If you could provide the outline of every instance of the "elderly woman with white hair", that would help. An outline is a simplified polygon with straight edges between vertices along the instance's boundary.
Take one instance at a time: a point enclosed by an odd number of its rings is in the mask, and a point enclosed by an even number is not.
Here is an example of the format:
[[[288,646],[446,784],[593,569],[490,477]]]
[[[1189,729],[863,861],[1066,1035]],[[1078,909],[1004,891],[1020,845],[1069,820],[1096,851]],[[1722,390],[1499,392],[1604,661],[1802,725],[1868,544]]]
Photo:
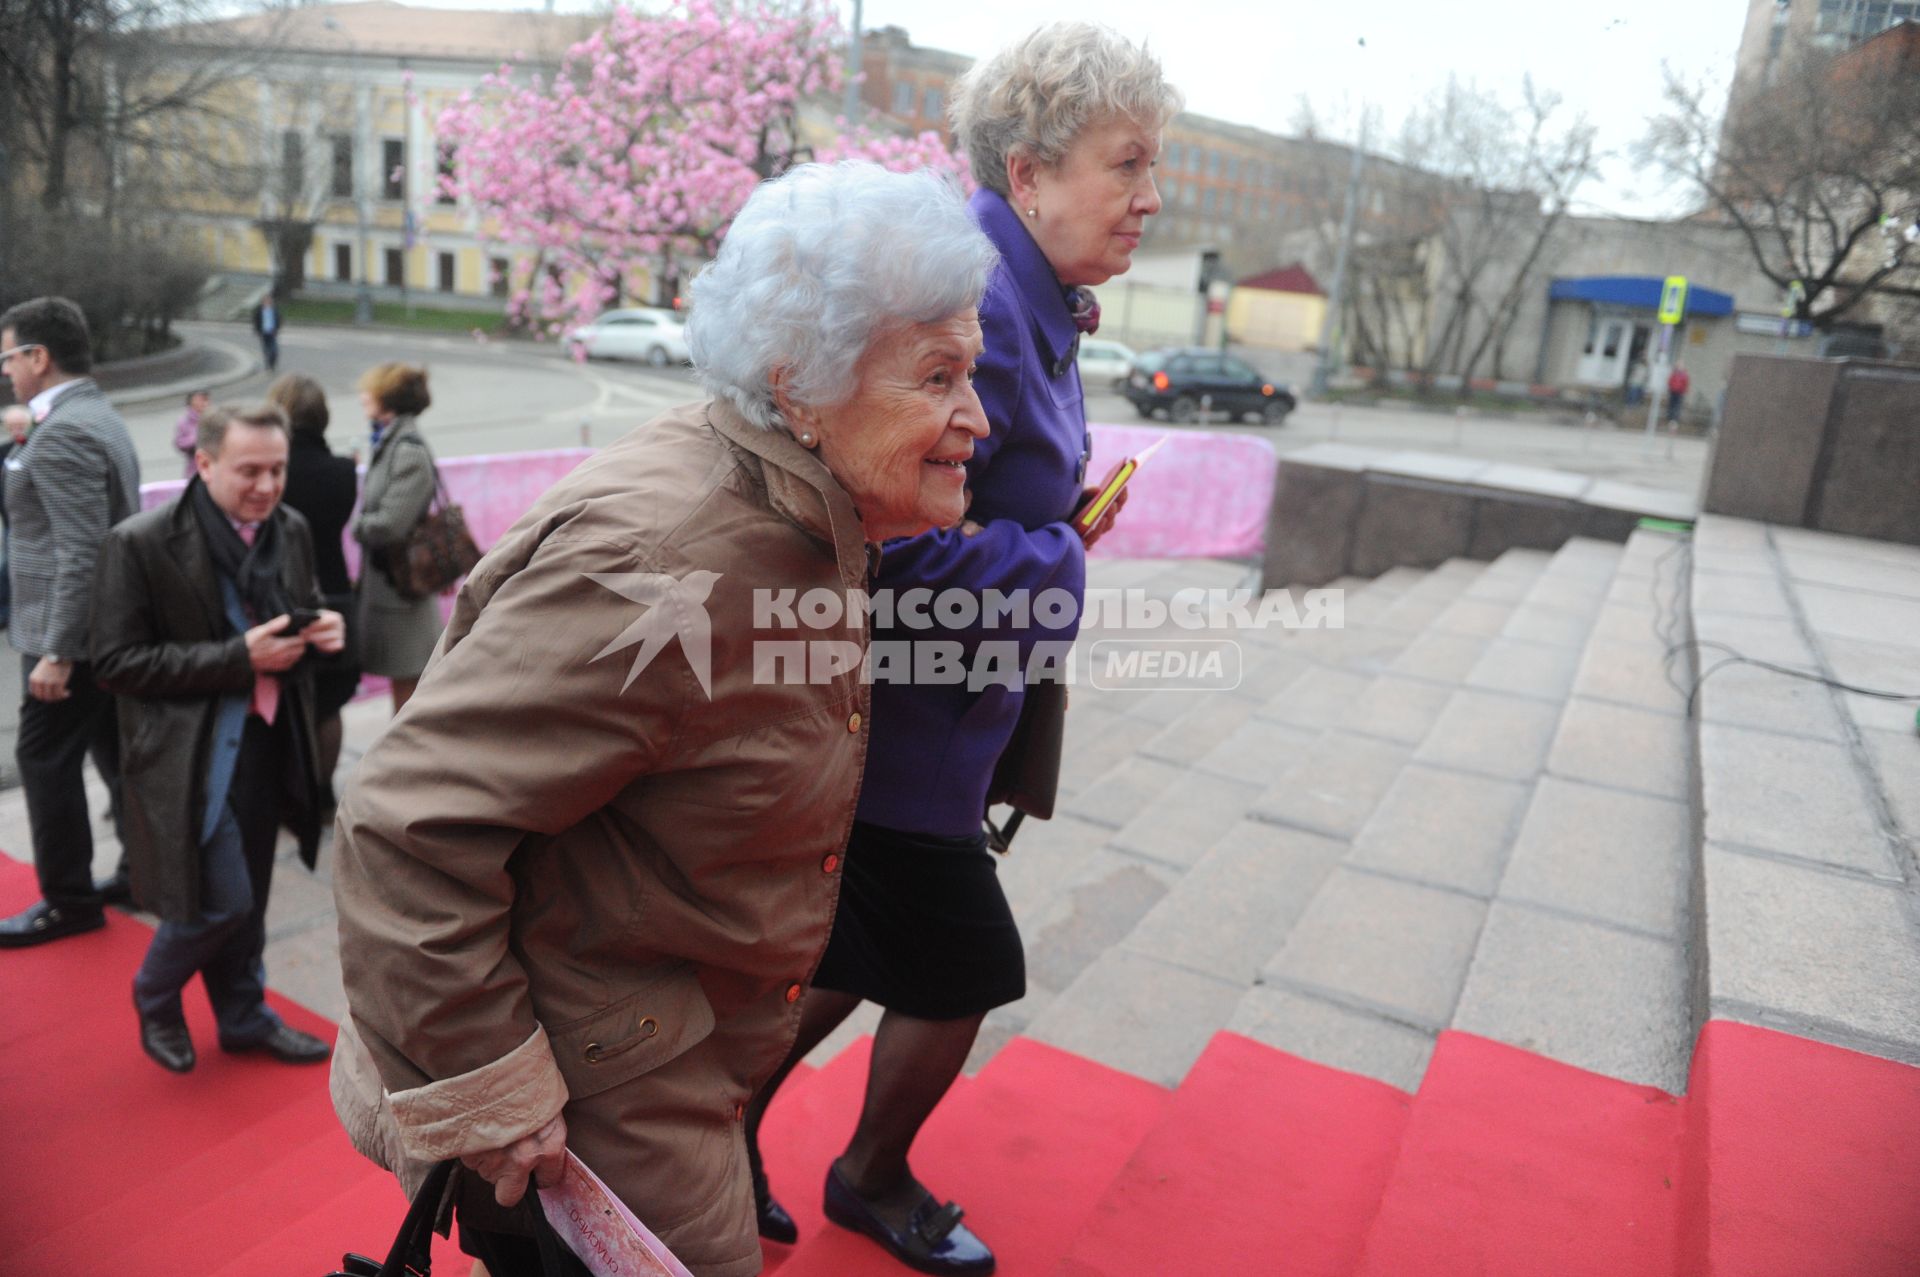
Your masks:
[[[1099,312],[1089,288],[1127,270],[1148,218],[1161,207],[1152,176],[1162,130],[1181,103],[1150,53],[1110,31],[1080,22],[1048,26],[969,71],[952,93],[953,124],[979,187],[970,210],[1001,256],[980,311],[985,343],[975,382],[993,429],[967,463],[972,498],[968,521],[886,547],[875,591],[996,592],[1038,599],[1047,591],[1084,592],[1084,551],[1111,522],[1110,515],[1084,542],[1068,522],[1083,502],[1089,444],[1075,355],[1080,334],[1093,331]],[[848,1146],[829,1173],[824,1205],[830,1220],[868,1235],[906,1265],[932,1273],[986,1273],[996,1266],[991,1250],[912,1174],[907,1156],[920,1128],[957,1076],[987,1012],[1025,995],[1023,948],[983,830],[990,779],[1022,713],[1025,685],[882,683],[873,688],[875,726],[832,939],[810,995],[790,1068],[865,999],[882,1005],[864,1106]],[[756,1197],[764,1237],[793,1240],[796,1227],[756,1172]],[[894,631],[876,623],[873,641],[965,639],[961,632]],[[771,1086],[748,1112],[750,1144],[771,1093]]]
[[[460,1159],[452,1190],[462,1245],[498,1277],[539,1271],[524,1194],[529,1180],[552,1182],[570,1148],[701,1277],[748,1277],[762,1265],[743,1137],[744,1104],[788,1054],[806,988],[827,942],[871,721],[858,660],[794,672],[768,656],[805,640],[843,654],[867,647],[857,610],[798,633],[757,605],[772,597],[863,589],[877,544],[962,521],[966,461],[988,428],[969,375],[981,345],[977,308],[997,255],[943,180],[847,164],[802,167],[753,193],[715,261],[693,283],[689,340],[708,400],[668,412],[587,461],[538,500],[471,573],[417,693],[361,762],[339,805],[335,881],[348,1007],[332,1072],[335,1105],[356,1146],[416,1188],[436,1162]]]

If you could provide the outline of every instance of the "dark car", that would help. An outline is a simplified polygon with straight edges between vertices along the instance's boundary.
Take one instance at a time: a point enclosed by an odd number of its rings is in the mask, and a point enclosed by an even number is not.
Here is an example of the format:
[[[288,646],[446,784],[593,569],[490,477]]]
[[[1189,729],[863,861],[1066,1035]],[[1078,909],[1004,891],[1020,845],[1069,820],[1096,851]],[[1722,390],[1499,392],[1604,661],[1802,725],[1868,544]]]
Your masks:
[[[1242,359],[1211,348],[1150,350],[1137,358],[1122,390],[1141,416],[1150,418],[1163,409],[1171,421],[1186,423],[1200,420],[1205,412],[1226,412],[1230,418],[1280,425],[1297,404],[1288,386],[1273,382]]]

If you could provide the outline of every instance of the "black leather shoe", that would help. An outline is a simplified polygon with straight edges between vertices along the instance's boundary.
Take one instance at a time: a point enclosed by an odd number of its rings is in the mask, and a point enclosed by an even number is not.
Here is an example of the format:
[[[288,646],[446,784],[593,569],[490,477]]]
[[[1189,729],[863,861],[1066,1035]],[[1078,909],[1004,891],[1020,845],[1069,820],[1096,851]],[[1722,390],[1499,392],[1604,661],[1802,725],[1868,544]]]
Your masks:
[[[42,901],[22,912],[0,922],[0,948],[24,948],[99,929],[105,926],[104,912],[98,909],[85,912],[59,908]]]
[[[783,1206],[771,1197],[769,1185],[765,1174],[755,1174],[752,1181],[759,1235],[763,1239],[787,1245],[794,1245],[798,1239],[797,1224]]]
[[[186,1025],[182,1022],[141,1017],[140,1024],[141,1045],[146,1054],[162,1067],[172,1072],[183,1074],[192,1070],[196,1062],[196,1054]]]
[[[103,906],[130,907],[134,904],[129,876],[124,872],[117,872],[111,876],[95,881],[95,889],[101,895]]]
[[[270,1034],[256,1042],[232,1044],[222,1041],[221,1050],[235,1054],[262,1052],[283,1063],[294,1064],[309,1064],[325,1062],[330,1058],[331,1048],[321,1039],[283,1024],[277,1026]]]
[[[881,1219],[863,1199],[858,1196],[834,1166],[828,1170],[824,1203],[826,1217],[838,1226],[869,1236],[902,1263],[920,1272],[935,1274],[992,1274],[996,1268],[992,1250],[960,1222],[964,1212],[955,1203],[938,1204],[930,1194],[912,1212],[907,1229],[898,1232]]]

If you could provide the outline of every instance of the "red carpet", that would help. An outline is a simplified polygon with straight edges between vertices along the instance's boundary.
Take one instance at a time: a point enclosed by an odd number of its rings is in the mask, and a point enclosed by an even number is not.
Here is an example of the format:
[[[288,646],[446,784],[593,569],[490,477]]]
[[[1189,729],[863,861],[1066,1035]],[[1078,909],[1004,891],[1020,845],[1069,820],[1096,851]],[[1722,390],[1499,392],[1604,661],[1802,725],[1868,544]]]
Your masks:
[[[1920,1070],[1766,1030],[1716,1021],[1702,1031],[1686,1097],[1628,1085],[1467,1034],[1444,1033],[1416,1095],[1297,1059],[1228,1033],[1219,1035],[1172,1093],[1032,1041],[1015,1040],[935,1112],[916,1151],[916,1168],[999,1252],[1004,1277],[1348,1277],[1915,1277],[1920,1274]],[[349,1248],[382,1253],[405,1207],[391,1178],[353,1154],[329,1110],[325,1072],[221,1055],[198,987],[187,1004],[202,1063],[184,1078],[164,1073],[139,1053],[128,987],[150,933],[117,914],[104,932],[0,958],[0,1115],[11,1143],[0,1177],[0,1277],[319,1277]],[[871,1243],[823,1223],[819,1203],[826,1167],[848,1138],[864,1087],[869,1044],[861,1041],[816,1073],[798,1073],[771,1110],[762,1138],[774,1187],[803,1230],[799,1246],[767,1248],[780,1277],[895,1277],[904,1272]],[[22,908],[34,895],[30,870],[0,859],[0,911]],[[465,1277],[468,1263],[444,1242],[436,1252],[436,1277]],[[276,999],[291,1023],[330,1036],[326,1022]]]
[[[260,1058],[230,1056],[218,1051],[210,1009],[197,981],[185,997],[188,1020],[200,1055],[197,1068],[185,1076],[169,1074],[149,1061],[139,1048],[130,982],[152,934],[146,926],[111,911],[107,929],[40,948],[0,954],[0,1114],[11,1148],[0,1169],[0,1274],[39,1277],[320,1277],[348,1249],[384,1255],[406,1206],[393,1178],[355,1154],[332,1114],[325,1066],[291,1067]],[[0,856],[0,913],[12,914],[38,897],[31,869]],[[289,1023],[332,1040],[330,1023],[276,996],[269,999]],[[436,1277],[464,1277],[469,1263],[443,1242],[436,1249]]]

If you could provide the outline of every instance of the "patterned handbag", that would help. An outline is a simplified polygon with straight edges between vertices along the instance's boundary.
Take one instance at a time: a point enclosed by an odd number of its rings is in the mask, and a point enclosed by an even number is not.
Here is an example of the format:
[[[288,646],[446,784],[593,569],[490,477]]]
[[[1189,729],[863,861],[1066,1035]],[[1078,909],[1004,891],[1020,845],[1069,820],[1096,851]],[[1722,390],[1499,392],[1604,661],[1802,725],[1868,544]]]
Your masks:
[[[409,600],[435,595],[452,586],[483,557],[469,531],[462,507],[449,499],[444,483],[435,465],[435,496],[426,514],[402,542],[387,557],[387,572],[397,592]]]

